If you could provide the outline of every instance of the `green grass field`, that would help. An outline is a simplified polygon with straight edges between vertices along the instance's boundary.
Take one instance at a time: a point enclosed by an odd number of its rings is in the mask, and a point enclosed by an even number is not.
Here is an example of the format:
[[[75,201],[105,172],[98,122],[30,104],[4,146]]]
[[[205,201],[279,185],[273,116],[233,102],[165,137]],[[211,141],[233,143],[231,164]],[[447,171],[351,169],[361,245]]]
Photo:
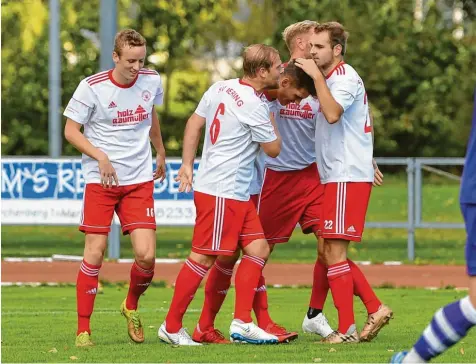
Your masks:
[[[125,320],[119,315],[119,305],[127,293],[126,288],[118,286],[106,286],[104,295],[98,295],[92,323],[93,336],[96,346],[92,348],[75,348],[74,341],[76,327],[75,296],[75,287],[2,287],[2,362],[283,362],[387,362],[393,352],[411,347],[438,308],[447,303],[463,297],[465,293],[452,290],[378,289],[377,294],[395,311],[395,317],[373,342],[354,345],[329,347],[316,343],[319,337],[303,334],[295,341],[289,344],[266,346],[235,345],[198,347],[192,348],[182,347],[174,348],[160,342],[156,335],[158,327],[164,319],[172,294],[172,289],[151,287],[141,299],[141,309],[146,330],[146,342],[140,345],[134,344],[128,339]],[[309,289],[271,288],[269,292],[271,314],[275,320],[290,329],[299,331],[308,300]],[[465,339],[439,358],[435,362],[476,362],[476,331],[473,330]],[[227,334],[232,315],[234,290],[232,289],[217,319],[217,327]],[[186,315],[184,326],[192,330],[198,319],[203,299],[203,289],[200,289]],[[357,325],[361,328],[365,318],[365,311],[361,303],[355,302]],[[334,307],[329,299],[324,309],[332,325],[337,321]]]
[[[2,226],[1,239],[2,257],[17,256],[49,256],[55,254],[82,255],[84,236],[73,226],[60,227],[44,226]],[[416,234],[416,263],[464,264],[464,254],[465,234],[464,230],[427,230],[419,229]],[[353,260],[369,260],[376,263],[391,260],[405,261],[407,257],[407,231],[402,229],[366,229],[363,244],[352,244],[350,253]],[[423,220],[430,222],[462,222],[458,201],[458,184],[432,176],[431,183],[425,183],[423,190]],[[407,189],[403,180],[393,177],[385,179],[385,186],[373,189],[367,221],[407,221]],[[189,252],[193,228],[189,227],[159,227],[157,231],[157,257],[184,258]],[[304,235],[296,228],[290,243],[280,245],[273,254],[273,261],[290,262],[312,262],[315,258],[316,243],[313,235]],[[124,236],[121,241],[121,257],[133,257],[129,238]]]

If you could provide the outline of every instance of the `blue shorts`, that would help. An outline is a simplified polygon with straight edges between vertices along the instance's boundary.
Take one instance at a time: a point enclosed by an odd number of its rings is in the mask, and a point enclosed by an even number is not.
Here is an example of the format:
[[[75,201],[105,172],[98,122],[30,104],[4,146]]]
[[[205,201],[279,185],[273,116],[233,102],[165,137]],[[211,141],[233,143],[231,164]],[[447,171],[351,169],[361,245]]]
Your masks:
[[[466,253],[467,271],[468,275],[472,276],[476,276],[476,204],[461,203],[461,208],[465,223],[467,235],[466,248]]]

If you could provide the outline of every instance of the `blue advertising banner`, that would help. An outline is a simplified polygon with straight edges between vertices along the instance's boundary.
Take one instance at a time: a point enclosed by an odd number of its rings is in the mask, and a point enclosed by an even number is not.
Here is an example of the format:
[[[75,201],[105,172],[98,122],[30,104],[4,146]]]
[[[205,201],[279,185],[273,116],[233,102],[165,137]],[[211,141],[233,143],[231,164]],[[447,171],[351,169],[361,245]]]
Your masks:
[[[81,213],[84,185],[80,159],[17,158],[2,158],[1,162],[2,170],[1,178],[2,216],[2,224],[78,224]],[[178,193],[179,184],[174,180],[181,165],[180,159],[169,158],[166,163],[167,169],[167,175],[163,182],[155,181],[154,193],[156,222],[160,225],[192,225],[195,220],[195,210],[193,202],[193,193]],[[193,169],[198,170],[198,160]]]

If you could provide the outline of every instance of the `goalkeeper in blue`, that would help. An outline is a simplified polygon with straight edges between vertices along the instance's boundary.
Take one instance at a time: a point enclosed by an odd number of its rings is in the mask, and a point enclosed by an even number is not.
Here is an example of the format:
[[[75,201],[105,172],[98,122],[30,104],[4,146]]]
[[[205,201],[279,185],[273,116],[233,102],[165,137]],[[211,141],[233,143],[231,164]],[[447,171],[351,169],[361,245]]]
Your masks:
[[[420,363],[427,362],[444,352],[463,338],[473,326],[476,326],[476,93],[475,95],[472,124],[467,150],[461,185],[460,198],[460,204],[465,223],[467,235],[466,250],[467,272],[469,276],[469,295],[460,300],[447,305],[437,311],[431,322],[413,347],[409,352],[399,352],[392,356],[391,363]]]

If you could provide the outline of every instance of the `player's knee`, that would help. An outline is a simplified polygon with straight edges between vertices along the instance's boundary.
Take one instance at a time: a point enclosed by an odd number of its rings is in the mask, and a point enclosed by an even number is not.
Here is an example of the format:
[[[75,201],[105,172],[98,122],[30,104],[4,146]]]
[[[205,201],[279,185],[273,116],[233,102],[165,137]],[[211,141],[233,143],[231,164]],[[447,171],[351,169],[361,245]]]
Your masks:
[[[270,249],[269,245],[265,239],[259,239],[254,241],[243,249],[244,253],[247,255],[255,256],[263,259],[266,261],[268,258],[270,254]]]
[[[322,253],[318,253],[318,255],[317,259],[320,263],[325,265],[326,266],[328,265],[325,255],[325,254],[323,251]]]
[[[240,250],[238,250],[231,256],[219,256],[216,260],[228,266],[230,266],[234,264],[239,260],[240,254],[241,253]]]
[[[84,258],[88,263],[98,265],[102,263],[107,244],[107,236],[98,234],[86,234],[84,253]]]
[[[334,240],[326,240],[324,246],[324,254],[323,256],[327,264],[330,265],[338,263],[347,260],[347,244],[340,241]]]
[[[152,252],[148,252],[144,254],[136,254],[135,259],[138,265],[145,269],[147,269],[152,268],[155,264],[155,254]]]
[[[212,266],[217,258],[217,256],[205,255],[193,252],[191,252],[189,256],[190,259],[197,263],[209,268]]]

